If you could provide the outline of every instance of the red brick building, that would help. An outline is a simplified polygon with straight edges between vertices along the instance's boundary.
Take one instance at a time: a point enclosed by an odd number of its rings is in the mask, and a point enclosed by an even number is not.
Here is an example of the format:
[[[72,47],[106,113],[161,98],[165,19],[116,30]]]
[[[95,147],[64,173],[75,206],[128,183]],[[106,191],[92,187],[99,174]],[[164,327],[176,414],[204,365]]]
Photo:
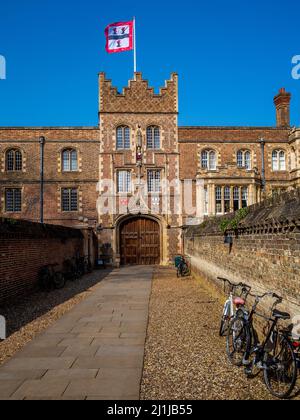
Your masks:
[[[120,94],[102,72],[99,77],[99,127],[49,128],[0,128],[0,212],[2,216],[38,221],[40,216],[40,137],[45,136],[44,195],[44,222],[79,227],[92,227],[99,237],[99,255],[104,255],[117,264],[167,264],[181,249],[182,225],[199,223],[205,216],[226,213],[260,201],[267,194],[274,194],[300,185],[300,130],[291,128],[289,115],[290,95],[282,88],[274,100],[276,112],[276,127],[178,127],[178,76],[174,73],[157,95],[140,73],[135,74],[134,80]]]

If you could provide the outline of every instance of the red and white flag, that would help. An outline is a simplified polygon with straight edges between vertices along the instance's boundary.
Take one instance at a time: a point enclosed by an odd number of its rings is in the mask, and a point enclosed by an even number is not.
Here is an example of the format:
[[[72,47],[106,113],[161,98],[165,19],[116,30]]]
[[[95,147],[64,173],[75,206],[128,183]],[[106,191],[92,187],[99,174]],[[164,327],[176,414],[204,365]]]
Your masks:
[[[134,46],[133,37],[134,28],[134,24],[133,20],[128,22],[120,22],[108,25],[105,30],[106,40],[106,51],[109,53],[115,53],[133,50]]]

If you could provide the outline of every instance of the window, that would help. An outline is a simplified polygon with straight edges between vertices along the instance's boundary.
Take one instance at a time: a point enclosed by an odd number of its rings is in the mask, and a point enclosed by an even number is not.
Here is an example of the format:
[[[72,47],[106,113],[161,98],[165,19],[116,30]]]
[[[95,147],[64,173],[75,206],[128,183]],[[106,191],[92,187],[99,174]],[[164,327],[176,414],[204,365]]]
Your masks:
[[[11,189],[6,189],[5,192],[5,211],[8,212],[21,212],[22,210],[22,194],[21,189],[13,188]]]
[[[237,156],[237,166],[240,168],[245,168],[246,170],[250,170],[251,168],[251,152],[249,151],[238,151]]]
[[[285,171],[286,169],[286,156],[284,151],[280,151],[276,150],[272,152],[272,167],[273,171]]]
[[[224,207],[225,213],[229,213],[231,209],[231,191],[230,187],[225,187],[224,192]]]
[[[66,188],[62,189],[62,211],[67,212],[79,211],[78,210],[78,189],[76,188]]]
[[[243,187],[242,190],[242,206],[243,208],[248,206],[248,189],[247,187]]]
[[[150,149],[160,149],[161,145],[160,144],[160,128],[156,126],[151,126],[147,128],[147,148]]]
[[[130,128],[126,126],[121,126],[117,128],[117,149],[119,150],[126,149],[130,149]]]
[[[215,170],[216,170],[216,153],[213,151],[203,151],[201,155],[201,163],[202,169]]]
[[[234,211],[235,211],[239,210],[240,206],[240,191],[239,187],[234,187],[233,191],[233,195]]]
[[[16,149],[11,149],[6,152],[6,171],[22,171],[22,154],[20,150]]]
[[[222,213],[222,188],[220,187],[216,187],[216,212],[218,213]]]
[[[161,172],[156,170],[149,170],[148,173],[148,192],[157,193],[159,193],[161,189]]]
[[[117,176],[118,193],[131,193],[131,172],[129,171],[118,171]]]
[[[67,149],[62,152],[63,171],[66,172],[74,172],[78,170],[78,158],[77,151],[73,149]]]
[[[208,203],[209,205],[208,200],[209,196],[208,195],[208,189],[206,186],[204,189],[204,214],[207,215],[208,215]]]

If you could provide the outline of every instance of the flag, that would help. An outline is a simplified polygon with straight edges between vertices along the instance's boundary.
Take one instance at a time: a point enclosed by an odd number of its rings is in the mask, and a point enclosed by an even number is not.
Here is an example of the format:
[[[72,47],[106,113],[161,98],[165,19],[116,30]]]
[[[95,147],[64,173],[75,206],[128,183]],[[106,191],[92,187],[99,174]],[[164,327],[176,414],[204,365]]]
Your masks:
[[[120,22],[108,25],[105,30],[106,40],[106,51],[109,53],[113,53],[122,52],[126,51],[133,50],[134,46],[133,45],[133,38],[134,24],[133,20],[128,22]]]

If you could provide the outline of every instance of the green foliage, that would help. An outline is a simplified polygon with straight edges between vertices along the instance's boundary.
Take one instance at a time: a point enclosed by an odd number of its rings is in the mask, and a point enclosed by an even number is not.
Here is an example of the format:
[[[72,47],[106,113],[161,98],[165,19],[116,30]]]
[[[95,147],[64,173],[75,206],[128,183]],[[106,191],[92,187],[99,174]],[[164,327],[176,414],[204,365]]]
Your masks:
[[[248,215],[249,211],[249,209],[247,208],[242,208],[236,212],[234,217],[233,219],[229,219],[223,220],[221,221],[219,226],[223,233],[224,233],[228,230],[236,230],[238,227],[241,221]]]

